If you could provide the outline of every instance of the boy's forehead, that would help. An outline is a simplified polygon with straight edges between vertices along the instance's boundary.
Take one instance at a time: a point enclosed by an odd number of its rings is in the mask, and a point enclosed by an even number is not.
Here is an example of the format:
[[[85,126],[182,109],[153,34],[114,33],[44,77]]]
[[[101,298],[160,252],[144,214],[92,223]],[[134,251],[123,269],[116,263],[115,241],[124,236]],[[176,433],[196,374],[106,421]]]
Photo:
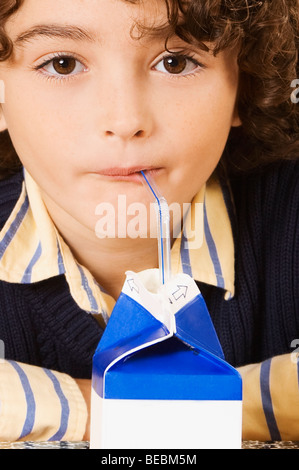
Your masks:
[[[163,34],[163,25],[167,30],[168,24],[168,17],[166,1],[162,0],[152,0],[148,1],[140,0],[37,0],[24,0],[17,11],[8,21],[6,25],[6,32],[15,40],[20,37],[20,32],[25,31],[37,25],[54,25],[61,24],[65,26],[72,25],[82,26],[81,31],[73,32],[80,36],[84,30],[83,26],[88,27],[90,34],[86,33],[84,38],[94,40],[105,24],[113,24],[113,18],[123,18],[123,24],[128,26],[131,31],[134,26],[141,26],[142,30],[159,30]],[[74,39],[80,39],[80,37],[72,37]],[[72,36],[72,32],[69,28],[69,33]],[[43,34],[46,35],[46,29]],[[30,37],[26,35],[27,40]]]
[[[163,0],[73,0],[37,0],[22,0],[21,5],[14,15],[25,18],[29,13],[44,18],[61,18],[67,13],[68,17],[64,17],[65,21],[74,16],[80,12],[82,20],[86,19],[91,16],[97,13],[100,18],[107,17],[106,13],[109,11],[127,11],[131,15],[132,19],[141,18],[153,25],[161,20],[166,21],[169,5],[176,3],[175,1]]]

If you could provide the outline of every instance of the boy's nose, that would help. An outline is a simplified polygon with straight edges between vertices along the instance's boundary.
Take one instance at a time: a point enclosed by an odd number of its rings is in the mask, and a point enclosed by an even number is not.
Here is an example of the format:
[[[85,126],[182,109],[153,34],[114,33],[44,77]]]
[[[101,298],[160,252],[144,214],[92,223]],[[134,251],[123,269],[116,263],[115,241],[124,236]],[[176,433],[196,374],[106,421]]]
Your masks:
[[[135,137],[138,138],[145,137],[147,133],[146,129],[138,128],[142,126],[129,125],[131,124],[128,122],[124,123],[116,122],[110,126],[108,127],[110,128],[105,131],[105,135],[108,137],[118,137],[124,140],[129,140]]]
[[[105,137],[123,140],[139,139],[147,137],[152,133],[153,127],[153,116],[151,110],[151,106],[148,94],[145,87],[143,87],[141,83],[137,83],[132,80],[119,82],[113,86],[111,83],[105,96],[102,95],[104,104],[101,115],[102,119],[101,128]]]

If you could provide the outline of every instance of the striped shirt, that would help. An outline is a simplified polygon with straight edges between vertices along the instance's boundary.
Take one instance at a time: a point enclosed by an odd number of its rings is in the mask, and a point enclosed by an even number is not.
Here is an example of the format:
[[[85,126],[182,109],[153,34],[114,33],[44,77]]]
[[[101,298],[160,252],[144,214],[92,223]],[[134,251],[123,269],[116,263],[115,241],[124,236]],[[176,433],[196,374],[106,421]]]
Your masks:
[[[24,170],[24,181],[21,195],[0,234],[0,279],[7,282],[20,283],[31,283],[47,279],[60,274],[65,275],[72,296],[80,308],[98,317],[100,322],[107,323],[115,302],[94,279],[87,269],[76,261],[68,247],[54,226],[43,203],[38,187],[28,173]],[[0,365],[1,374],[0,389],[0,440],[80,440],[84,434],[87,412],[84,400],[74,380],[66,374],[12,361],[3,361]],[[223,290],[224,297],[228,302],[234,295],[234,242],[227,207],[228,193],[213,176],[195,197],[185,220],[185,229],[175,241],[171,251],[172,273],[183,272],[190,274],[196,280],[216,286]],[[244,437],[267,439],[284,436],[280,430],[286,428],[284,420],[288,420],[289,410],[282,410],[279,401],[279,386],[282,382],[273,379],[283,365],[284,377],[294,389],[294,402],[298,401],[298,390],[296,361],[291,361],[288,354],[264,363],[242,367],[240,371],[244,379]]]
[[[80,308],[93,314],[101,315],[107,321],[115,302],[98,284],[87,269],[76,261],[67,245],[54,226],[44,205],[37,185],[28,173],[24,170],[24,183],[20,197],[0,235],[0,279],[8,282],[19,283],[29,283],[41,281],[61,274],[65,274],[72,296]],[[189,274],[198,281],[206,282],[224,289],[224,294],[226,298],[232,297],[234,293],[234,249],[233,238],[229,218],[224,199],[219,183],[213,177],[196,196],[193,201],[185,221],[185,231],[176,239],[171,252],[171,263],[173,273],[184,272]]]

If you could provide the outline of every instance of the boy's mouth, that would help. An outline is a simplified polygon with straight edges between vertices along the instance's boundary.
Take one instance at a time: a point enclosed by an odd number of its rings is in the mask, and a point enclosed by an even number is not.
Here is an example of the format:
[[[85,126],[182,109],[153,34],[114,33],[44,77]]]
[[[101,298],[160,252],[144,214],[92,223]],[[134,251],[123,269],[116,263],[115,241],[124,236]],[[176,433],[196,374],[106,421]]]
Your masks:
[[[140,182],[141,171],[148,173],[154,174],[161,170],[161,168],[151,167],[145,167],[138,166],[134,167],[117,167],[107,168],[99,171],[98,174],[107,178],[119,181],[131,181]]]

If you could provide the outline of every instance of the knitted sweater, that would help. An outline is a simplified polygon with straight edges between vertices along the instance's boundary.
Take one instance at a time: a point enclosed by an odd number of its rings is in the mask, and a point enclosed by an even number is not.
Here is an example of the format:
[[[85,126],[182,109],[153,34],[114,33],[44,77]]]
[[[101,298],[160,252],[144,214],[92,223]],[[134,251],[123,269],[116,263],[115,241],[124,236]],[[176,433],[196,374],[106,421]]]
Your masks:
[[[299,162],[283,162],[232,181],[231,185],[235,207],[231,214],[236,256],[235,263],[236,289],[234,299],[224,300],[222,289],[201,283],[199,285],[207,304],[227,361],[236,366],[262,361],[267,358],[292,351],[291,342],[299,336],[299,216],[298,212],[299,190]],[[92,357],[102,333],[102,329],[92,315],[79,309],[71,296],[65,277],[61,275],[44,281],[31,284],[16,284],[0,282],[0,339],[4,341],[6,358],[64,372],[74,377],[87,378],[91,376]],[[0,227],[6,222],[20,194],[23,174],[19,174],[0,182]]]

